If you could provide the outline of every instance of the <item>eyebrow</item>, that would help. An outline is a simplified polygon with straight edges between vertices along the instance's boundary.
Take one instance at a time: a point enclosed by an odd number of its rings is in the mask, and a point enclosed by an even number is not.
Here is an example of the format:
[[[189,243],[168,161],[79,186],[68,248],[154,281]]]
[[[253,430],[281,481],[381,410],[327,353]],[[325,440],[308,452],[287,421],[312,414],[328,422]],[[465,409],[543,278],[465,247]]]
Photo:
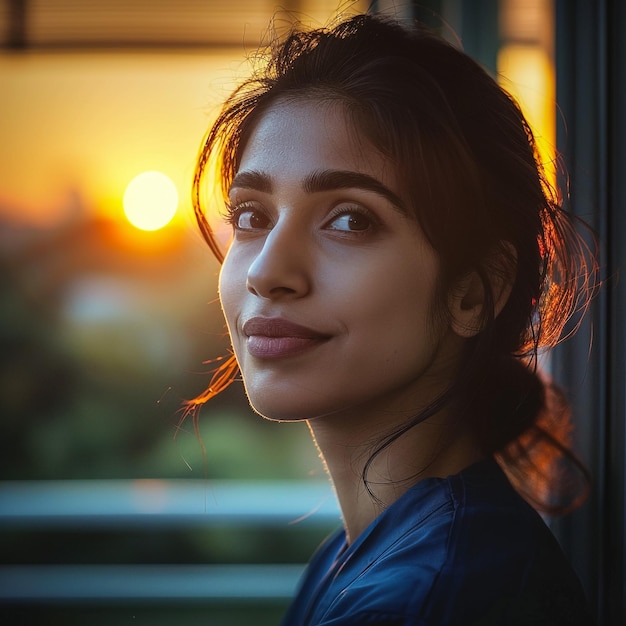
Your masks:
[[[306,193],[314,193],[344,189],[360,189],[373,192],[385,198],[404,214],[407,214],[407,209],[403,201],[396,194],[374,177],[363,173],[346,170],[318,170],[306,176],[301,184]],[[236,188],[250,189],[266,193],[271,193],[273,188],[273,182],[270,176],[261,172],[252,170],[238,173],[233,180],[231,189]]]
[[[249,189],[266,193],[271,193],[273,187],[271,178],[267,175],[257,171],[252,170],[237,173],[232,182],[230,189],[236,188]]]

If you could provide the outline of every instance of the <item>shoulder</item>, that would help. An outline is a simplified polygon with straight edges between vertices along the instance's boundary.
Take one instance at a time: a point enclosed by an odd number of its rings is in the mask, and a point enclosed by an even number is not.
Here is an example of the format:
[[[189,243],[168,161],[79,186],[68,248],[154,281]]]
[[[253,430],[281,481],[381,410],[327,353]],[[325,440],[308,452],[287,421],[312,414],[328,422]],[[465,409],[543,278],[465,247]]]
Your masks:
[[[448,479],[425,481],[409,492],[383,514],[366,534],[339,557],[332,542],[318,559],[317,575],[308,579],[309,592],[316,587],[314,614],[318,619],[310,624],[410,624],[422,626],[440,624],[515,624],[519,623],[588,624],[588,620],[561,622],[538,617],[561,611],[561,605],[568,604],[583,617],[582,592],[553,536],[536,512],[519,497],[495,463],[487,461]],[[320,570],[327,571],[326,582],[320,585]],[[517,614],[523,621],[513,621]]]
[[[433,583],[428,610],[431,623],[504,624],[588,625],[593,622],[588,611],[581,586],[554,536],[538,513],[520,497],[511,486],[503,472],[494,463],[477,466],[470,471],[448,479],[451,497],[455,500],[454,517],[450,524],[447,555]],[[474,622],[458,616],[458,607],[473,611]]]

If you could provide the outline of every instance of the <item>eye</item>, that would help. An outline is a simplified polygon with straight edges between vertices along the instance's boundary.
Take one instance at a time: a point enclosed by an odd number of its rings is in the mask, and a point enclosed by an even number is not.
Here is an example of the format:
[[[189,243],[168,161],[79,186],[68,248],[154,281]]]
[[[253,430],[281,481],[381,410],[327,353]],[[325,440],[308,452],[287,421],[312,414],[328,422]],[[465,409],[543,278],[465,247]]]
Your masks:
[[[227,207],[228,212],[225,220],[232,225],[235,230],[243,231],[264,230],[268,229],[270,223],[270,219],[261,208],[254,203],[247,202],[232,206]]]
[[[375,218],[365,209],[361,207],[342,207],[336,209],[335,213],[327,223],[325,229],[344,232],[363,233],[374,229],[377,224]]]

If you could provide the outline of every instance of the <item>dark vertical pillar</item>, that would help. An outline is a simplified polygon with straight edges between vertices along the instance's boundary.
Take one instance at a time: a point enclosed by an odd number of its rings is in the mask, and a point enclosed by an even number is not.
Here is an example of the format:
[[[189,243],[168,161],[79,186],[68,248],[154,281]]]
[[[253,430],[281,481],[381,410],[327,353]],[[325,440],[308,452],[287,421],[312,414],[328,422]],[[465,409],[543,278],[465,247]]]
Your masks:
[[[497,69],[497,56],[499,47],[498,16],[498,0],[482,0],[475,2],[464,0],[461,4],[461,33],[464,50],[471,56],[485,67],[495,74]]]
[[[554,354],[555,375],[568,389],[574,403],[578,450],[593,474],[593,492],[585,506],[555,526],[561,542],[573,561],[598,612],[601,625],[623,624],[626,618],[625,567],[625,465],[626,379],[625,356],[626,312],[626,285],[618,274],[626,270],[626,111],[626,49],[623,34],[626,28],[624,3],[620,0],[557,0],[556,28],[557,98],[563,116],[557,130],[557,143],[568,169],[570,194],[567,205],[570,210],[590,223],[597,233],[601,254],[602,273],[607,282],[592,306],[591,313],[576,336],[559,347]]]

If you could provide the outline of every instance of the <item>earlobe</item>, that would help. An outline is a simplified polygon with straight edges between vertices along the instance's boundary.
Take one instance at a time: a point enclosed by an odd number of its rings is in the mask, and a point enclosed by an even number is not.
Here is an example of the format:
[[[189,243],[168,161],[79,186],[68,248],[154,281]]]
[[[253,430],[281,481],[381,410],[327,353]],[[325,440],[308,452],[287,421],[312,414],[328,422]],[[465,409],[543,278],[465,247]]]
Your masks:
[[[464,338],[471,338],[480,332],[489,316],[485,308],[488,301],[486,297],[486,285],[478,270],[473,270],[460,278],[451,289],[448,298],[448,306],[451,318],[451,327],[456,334]],[[499,315],[509,298],[515,279],[517,254],[513,245],[506,241],[501,241],[497,251],[490,255],[483,266],[485,278],[488,282],[491,293],[494,319]]]

